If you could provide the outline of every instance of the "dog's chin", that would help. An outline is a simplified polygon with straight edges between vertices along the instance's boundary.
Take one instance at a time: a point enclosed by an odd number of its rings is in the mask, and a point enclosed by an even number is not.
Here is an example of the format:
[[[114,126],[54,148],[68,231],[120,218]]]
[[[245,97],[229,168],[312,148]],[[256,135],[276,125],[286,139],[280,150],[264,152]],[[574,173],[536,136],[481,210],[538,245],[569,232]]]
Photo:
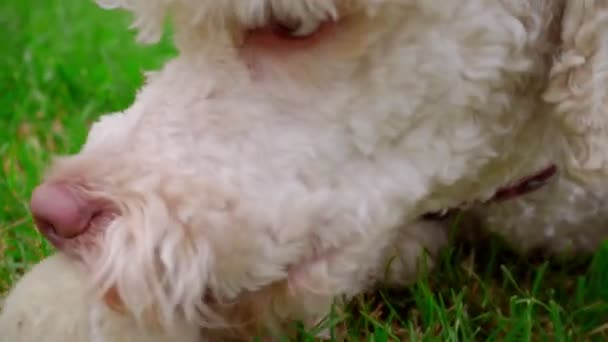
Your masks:
[[[197,321],[186,323],[198,326],[209,341],[246,341],[252,336],[263,336],[269,334],[274,330],[283,330],[288,327],[279,327],[283,324],[278,320],[273,319],[273,305],[282,300],[287,287],[286,283],[281,282],[264,287],[258,291],[245,293],[230,301],[217,300],[209,295],[202,299],[200,307],[201,315]],[[142,312],[136,318],[138,323],[144,327],[156,331],[172,332],[173,325],[168,322],[159,307],[153,305]],[[116,287],[112,286],[103,293],[103,301],[110,310],[122,315],[132,315],[132,308],[128,308],[119,293]],[[175,312],[175,319],[183,320],[179,312]]]

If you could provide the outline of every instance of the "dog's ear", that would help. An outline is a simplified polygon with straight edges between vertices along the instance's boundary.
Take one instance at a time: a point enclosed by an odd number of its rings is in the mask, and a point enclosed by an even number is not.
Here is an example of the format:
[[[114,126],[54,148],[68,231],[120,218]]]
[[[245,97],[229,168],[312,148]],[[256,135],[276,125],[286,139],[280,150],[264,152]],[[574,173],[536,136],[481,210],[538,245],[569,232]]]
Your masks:
[[[159,41],[162,36],[164,29],[164,25],[167,19],[171,19],[176,29],[183,27],[191,27],[204,20],[208,21],[209,19],[222,22],[226,19],[226,15],[234,11],[235,5],[238,1],[246,2],[244,0],[96,0],[97,4],[104,9],[123,9],[130,12],[135,16],[131,28],[138,30],[137,41],[143,43],[155,43]],[[264,4],[266,1],[256,1],[254,2]]]
[[[133,13],[135,17],[134,21],[131,27],[138,30],[137,41],[144,43],[154,43],[159,41],[162,36],[163,30],[163,25],[168,12],[174,1],[169,0],[96,0],[100,7],[107,9],[124,9]]]
[[[560,46],[554,58],[544,99],[553,105],[559,122],[563,124],[568,133],[567,144],[575,151],[571,151],[572,159],[569,164],[574,172],[583,170],[587,173],[594,170],[605,177],[608,172],[608,0],[573,0],[565,2],[559,30]]]

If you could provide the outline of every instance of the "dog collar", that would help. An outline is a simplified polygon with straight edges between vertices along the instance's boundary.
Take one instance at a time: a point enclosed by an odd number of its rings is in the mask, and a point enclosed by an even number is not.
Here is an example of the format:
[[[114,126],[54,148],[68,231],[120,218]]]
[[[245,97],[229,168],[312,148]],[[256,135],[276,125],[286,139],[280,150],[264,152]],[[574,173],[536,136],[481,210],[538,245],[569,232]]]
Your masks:
[[[551,164],[546,167],[531,175],[525,177],[512,184],[501,187],[496,191],[492,197],[483,203],[501,202],[521,196],[537,190],[546,185],[549,181],[557,172],[557,167],[555,164]],[[428,220],[441,220],[448,216],[461,210],[464,206],[450,208],[436,212],[425,213],[421,218]]]

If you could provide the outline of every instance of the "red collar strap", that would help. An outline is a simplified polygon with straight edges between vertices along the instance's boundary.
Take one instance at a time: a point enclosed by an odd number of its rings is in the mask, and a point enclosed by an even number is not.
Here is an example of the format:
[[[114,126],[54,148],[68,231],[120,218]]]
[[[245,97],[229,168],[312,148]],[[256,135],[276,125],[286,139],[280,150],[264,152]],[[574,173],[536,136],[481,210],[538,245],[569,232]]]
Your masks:
[[[515,198],[537,190],[547,184],[550,179],[557,173],[557,167],[555,164],[551,164],[534,174],[523,178],[511,185],[500,187],[491,198],[483,203],[499,202]],[[455,208],[451,208],[437,212],[433,212],[425,214],[421,217],[424,219],[431,220],[440,220],[460,210],[461,206]]]

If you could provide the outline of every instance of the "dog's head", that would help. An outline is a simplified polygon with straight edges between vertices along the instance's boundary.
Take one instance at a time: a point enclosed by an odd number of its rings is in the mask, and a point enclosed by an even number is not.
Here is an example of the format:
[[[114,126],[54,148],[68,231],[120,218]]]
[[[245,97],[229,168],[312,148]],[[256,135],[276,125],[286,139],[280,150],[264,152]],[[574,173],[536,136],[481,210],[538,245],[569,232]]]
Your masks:
[[[495,186],[477,178],[516,143],[512,136],[528,119],[533,103],[513,96],[537,76],[542,57],[529,51],[529,28],[499,1],[369,0],[106,0],[103,4],[133,10],[142,40],[153,41],[159,37],[165,16],[171,12],[179,55],[158,72],[151,75],[131,108],[104,117],[93,127],[81,153],[57,161],[46,180],[33,194],[32,209],[41,231],[60,249],[86,262],[103,290],[112,289],[124,306],[137,313],[152,309],[168,322],[177,312],[193,320],[212,316],[211,303],[229,302],[286,283],[291,286],[290,270],[353,243],[385,232],[418,215],[491,194]],[[338,291],[329,274],[317,270],[311,291]],[[307,276],[299,267],[299,279]],[[278,286],[284,294],[290,286]]]

